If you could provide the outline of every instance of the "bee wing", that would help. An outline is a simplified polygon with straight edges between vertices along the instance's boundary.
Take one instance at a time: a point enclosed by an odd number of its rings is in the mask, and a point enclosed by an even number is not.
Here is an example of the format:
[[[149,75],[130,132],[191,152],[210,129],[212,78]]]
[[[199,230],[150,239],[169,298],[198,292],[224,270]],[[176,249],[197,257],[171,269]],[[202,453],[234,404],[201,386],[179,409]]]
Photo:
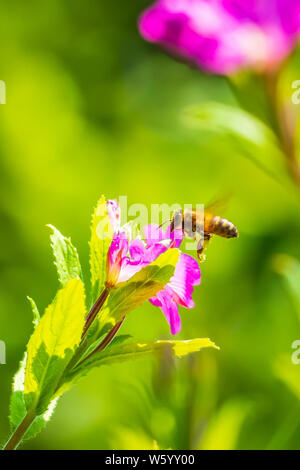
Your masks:
[[[219,214],[225,210],[229,202],[232,197],[232,194],[226,194],[222,196],[215,198],[209,202],[210,203],[204,205],[204,210],[209,213],[214,214]]]

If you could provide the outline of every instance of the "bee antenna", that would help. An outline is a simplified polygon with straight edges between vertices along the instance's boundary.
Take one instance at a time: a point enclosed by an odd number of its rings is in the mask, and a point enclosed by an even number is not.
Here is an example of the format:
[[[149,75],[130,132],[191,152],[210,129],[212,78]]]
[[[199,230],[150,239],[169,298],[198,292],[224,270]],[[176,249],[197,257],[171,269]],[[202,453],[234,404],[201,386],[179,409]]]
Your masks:
[[[163,223],[158,226],[158,228],[160,228],[165,224],[168,222],[171,222],[172,220],[173,219],[169,219],[163,222]]]

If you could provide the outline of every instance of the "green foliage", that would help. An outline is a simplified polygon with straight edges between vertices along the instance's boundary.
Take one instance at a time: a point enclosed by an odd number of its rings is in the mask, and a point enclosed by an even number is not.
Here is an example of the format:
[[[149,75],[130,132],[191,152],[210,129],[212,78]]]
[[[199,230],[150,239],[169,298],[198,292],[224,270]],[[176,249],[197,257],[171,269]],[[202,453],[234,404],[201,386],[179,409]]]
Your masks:
[[[113,231],[109,219],[107,211],[106,201],[103,195],[98,202],[92,217],[90,247],[90,266],[91,274],[92,296],[92,304],[94,303],[101,293],[104,288],[106,279],[106,263],[108,250],[113,237]]]
[[[78,380],[82,376],[87,374],[90,369],[104,365],[108,365],[119,362],[123,362],[167,353],[171,354],[176,357],[180,358],[191,353],[199,351],[204,348],[212,347],[213,348],[219,349],[209,338],[198,338],[197,339],[182,341],[174,341],[170,340],[160,341],[141,342],[125,344],[121,344],[117,341],[101,353],[96,354],[75,369],[67,376],[67,380],[71,383]]]
[[[53,230],[53,232],[50,237],[53,251],[55,259],[55,263],[57,270],[59,282],[63,287],[71,279],[81,278],[82,276],[80,263],[77,251],[73,245],[70,239],[63,236],[56,228],[51,225],[47,225]]]
[[[58,293],[51,305],[47,308],[44,315],[35,329],[31,337],[27,347],[27,357],[25,373],[24,394],[26,406],[27,410],[35,411],[38,415],[43,413],[47,410],[49,403],[55,392],[65,369],[73,355],[80,341],[84,323],[85,311],[85,305],[84,288],[81,280],[74,279],[69,281]]]
[[[24,395],[24,383],[25,377],[26,357],[26,353],[23,360],[20,364],[20,367],[18,371],[15,375],[13,382],[13,387],[10,404],[10,414],[9,418],[12,432],[15,430],[25,417],[27,412]],[[45,426],[47,422],[50,418],[54,410],[57,400],[55,399],[51,401],[46,412],[42,415],[36,417],[36,418],[27,431],[23,439],[29,439],[35,437]]]
[[[115,345],[110,348],[97,357],[97,355],[86,361],[85,367],[97,367],[103,365],[108,365],[116,362],[120,362],[137,359],[162,353],[168,351],[172,353],[176,357],[180,358],[191,353],[199,351],[204,348],[210,347],[218,349],[218,348],[209,338],[197,338],[197,339],[182,341],[163,340],[159,341],[143,342],[133,343],[122,345]]]
[[[293,300],[300,320],[300,267],[300,263],[297,259],[290,257],[286,255],[277,255],[274,259],[274,267],[279,273],[283,275],[285,280],[291,296]]]
[[[37,326],[40,320],[40,315],[36,304],[34,300],[28,296],[27,297],[27,298],[31,306],[33,315],[33,322],[34,326]]]
[[[221,135],[227,140],[229,144],[238,154],[251,160],[259,169],[263,171],[270,177],[279,182],[288,184],[288,180],[284,168],[282,156],[277,139],[273,131],[263,122],[255,116],[240,108],[213,102],[209,102],[196,106],[192,106],[187,109],[184,114],[184,122],[191,127],[203,129]]]
[[[150,298],[156,295],[167,284],[174,273],[176,264],[178,260],[179,254],[178,249],[171,249],[161,254],[154,262],[144,268],[127,281],[121,284],[111,292],[107,302],[104,307],[99,322],[99,331],[112,327],[122,319],[125,314],[127,314]]]
[[[41,318],[36,305],[32,299],[28,298],[32,308],[35,328],[27,346],[26,354],[15,377],[10,407],[10,421],[13,432],[18,427],[28,413],[36,417],[26,432],[24,438],[32,437],[42,430],[51,415],[59,396],[70,388],[81,376],[86,374],[93,367],[152,355],[168,350],[175,356],[180,357],[207,347],[217,347],[208,339],[198,339],[187,341],[162,341],[125,344],[131,336],[125,335],[117,337],[104,351],[95,352],[106,331],[121,321],[123,317],[163,289],[173,276],[179,256],[179,249],[168,249],[152,263],[142,269],[127,281],[119,285],[110,292],[101,314],[100,319],[96,321],[96,334],[88,342],[83,335],[86,311],[84,286],[81,278],[81,269],[77,252],[70,240],[62,236],[58,230],[51,226],[53,231],[51,242],[56,262],[58,277],[62,287]],[[90,259],[91,263],[91,281],[93,289],[97,288],[98,294],[105,286],[105,262],[109,245],[112,239],[112,232],[106,209],[106,200],[102,196],[93,215]],[[133,226],[129,224],[126,229],[132,232]]]

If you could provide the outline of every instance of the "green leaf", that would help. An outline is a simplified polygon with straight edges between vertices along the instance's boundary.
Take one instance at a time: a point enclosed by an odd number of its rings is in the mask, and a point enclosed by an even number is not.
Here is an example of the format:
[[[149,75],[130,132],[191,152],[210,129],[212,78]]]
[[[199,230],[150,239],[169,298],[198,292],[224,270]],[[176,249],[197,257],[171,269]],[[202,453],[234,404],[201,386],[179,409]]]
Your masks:
[[[90,266],[91,274],[92,296],[92,303],[94,303],[105,287],[106,275],[106,263],[108,250],[113,238],[113,230],[110,223],[107,211],[107,207],[105,198],[103,195],[98,202],[92,217],[90,248]]]
[[[40,320],[40,315],[36,304],[34,300],[28,296],[27,297],[27,298],[31,306],[33,314],[33,323],[35,327],[37,326]]]
[[[217,133],[228,140],[228,144],[232,152],[251,160],[257,167],[274,180],[282,184],[288,184],[289,180],[285,170],[284,161],[277,139],[273,131],[258,118],[238,107],[213,102],[209,102],[198,106],[189,107],[184,114],[184,123],[189,127],[197,129],[202,129],[207,132]]]
[[[300,288],[299,290],[300,282],[300,263],[298,260],[286,255],[280,255],[275,255],[273,262],[274,267],[277,272],[283,275],[292,298],[297,312],[300,320]]]
[[[150,298],[156,295],[167,284],[174,273],[177,262],[179,257],[179,253],[178,249],[170,249],[160,255],[155,261],[144,268],[127,281],[119,285],[117,288],[113,289],[106,303],[103,308],[101,316],[99,320],[99,331],[102,332],[103,328],[107,329],[112,327],[121,320],[123,316],[142,304]]]
[[[142,358],[159,354],[168,348],[176,357],[180,358],[191,353],[199,351],[204,348],[210,347],[219,349],[209,338],[197,338],[192,340],[178,341],[168,340],[149,342],[142,342],[118,345],[120,344],[113,345],[97,355],[93,356],[83,364],[73,371],[75,374],[84,373],[93,367],[98,367],[104,365],[136,359]]]
[[[119,345],[123,344],[129,340],[132,339],[132,336],[128,334],[123,334],[125,335],[119,335],[114,338],[111,343],[107,346],[106,351],[108,351],[111,347],[115,347],[116,345],[120,346]]]
[[[266,88],[266,78],[260,74],[250,74],[246,71],[242,71],[227,77],[227,82],[233,94],[241,108],[242,108],[250,114],[255,116],[265,123],[267,126],[274,125],[274,114]]]
[[[39,415],[46,411],[66,367],[74,353],[80,341],[84,324],[85,312],[85,300],[83,282],[77,278],[69,281],[58,293],[52,304],[48,307],[31,337],[27,347],[27,360],[25,374],[25,382],[24,395],[27,410],[35,411]]]
[[[82,377],[86,375],[92,368],[104,365],[109,365],[113,363],[137,359],[159,355],[167,349],[177,357],[180,358],[191,353],[200,351],[201,349],[209,347],[219,349],[210,339],[206,338],[197,339],[182,341],[164,341],[144,342],[124,344],[122,339],[121,344],[117,341],[101,352],[92,357],[81,365],[71,371],[66,375],[64,383],[60,391],[63,392],[67,390]]]
[[[82,273],[80,263],[77,251],[73,245],[70,239],[65,237],[52,225],[48,225],[53,231],[50,237],[53,251],[55,259],[55,263],[60,283],[63,287],[71,279],[82,278]]]
[[[25,377],[26,357],[26,353],[23,360],[20,364],[20,367],[17,373],[15,374],[13,382],[13,387],[10,404],[10,416],[9,416],[11,428],[11,432],[14,432],[15,430],[23,420],[27,412],[26,407],[24,396],[24,381]],[[57,401],[56,397],[50,404],[47,410],[44,414],[37,417],[31,425],[25,434],[24,439],[28,439],[32,438],[40,432],[44,428],[46,424],[50,419],[55,407]]]

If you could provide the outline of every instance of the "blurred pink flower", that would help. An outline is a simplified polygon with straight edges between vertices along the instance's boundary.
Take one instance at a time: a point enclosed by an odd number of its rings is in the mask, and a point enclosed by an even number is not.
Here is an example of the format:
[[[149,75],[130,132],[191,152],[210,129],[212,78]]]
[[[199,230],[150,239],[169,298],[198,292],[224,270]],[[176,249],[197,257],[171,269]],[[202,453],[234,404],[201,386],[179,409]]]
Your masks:
[[[296,46],[300,30],[300,0],[159,0],[142,14],[139,20],[139,28],[142,36],[148,41],[159,44],[168,51],[209,72],[221,74],[231,74],[242,68],[250,68],[260,71],[266,71],[276,67],[292,50]]]
[[[170,232],[170,226],[165,230],[161,229],[157,224],[150,224],[144,228],[145,241],[139,238],[131,239],[126,231],[122,231],[122,227],[115,235],[108,251],[107,264],[107,286],[112,287],[118,283],[126,281],[143,268],[157,259],[159,255],[171,248],[179,248],[183,237],[181,230]],[[193,258],[185,254],[180,253],[179,259],[176,265],[174,274],[164,289],[159,292],[155,297],[149,299],[152,304],[161,308],[170,326],[172,335],[178,333],[181,328],[181,322],[178,310],[178,304],[187,308],[191,308],[195,305],[192,299],[193,286],[200,284],[200,270],[197,261]],[[109,208],[110,216],[115,221],[114,214],[120,210],[116,201],[107,201],[107,207]]]

